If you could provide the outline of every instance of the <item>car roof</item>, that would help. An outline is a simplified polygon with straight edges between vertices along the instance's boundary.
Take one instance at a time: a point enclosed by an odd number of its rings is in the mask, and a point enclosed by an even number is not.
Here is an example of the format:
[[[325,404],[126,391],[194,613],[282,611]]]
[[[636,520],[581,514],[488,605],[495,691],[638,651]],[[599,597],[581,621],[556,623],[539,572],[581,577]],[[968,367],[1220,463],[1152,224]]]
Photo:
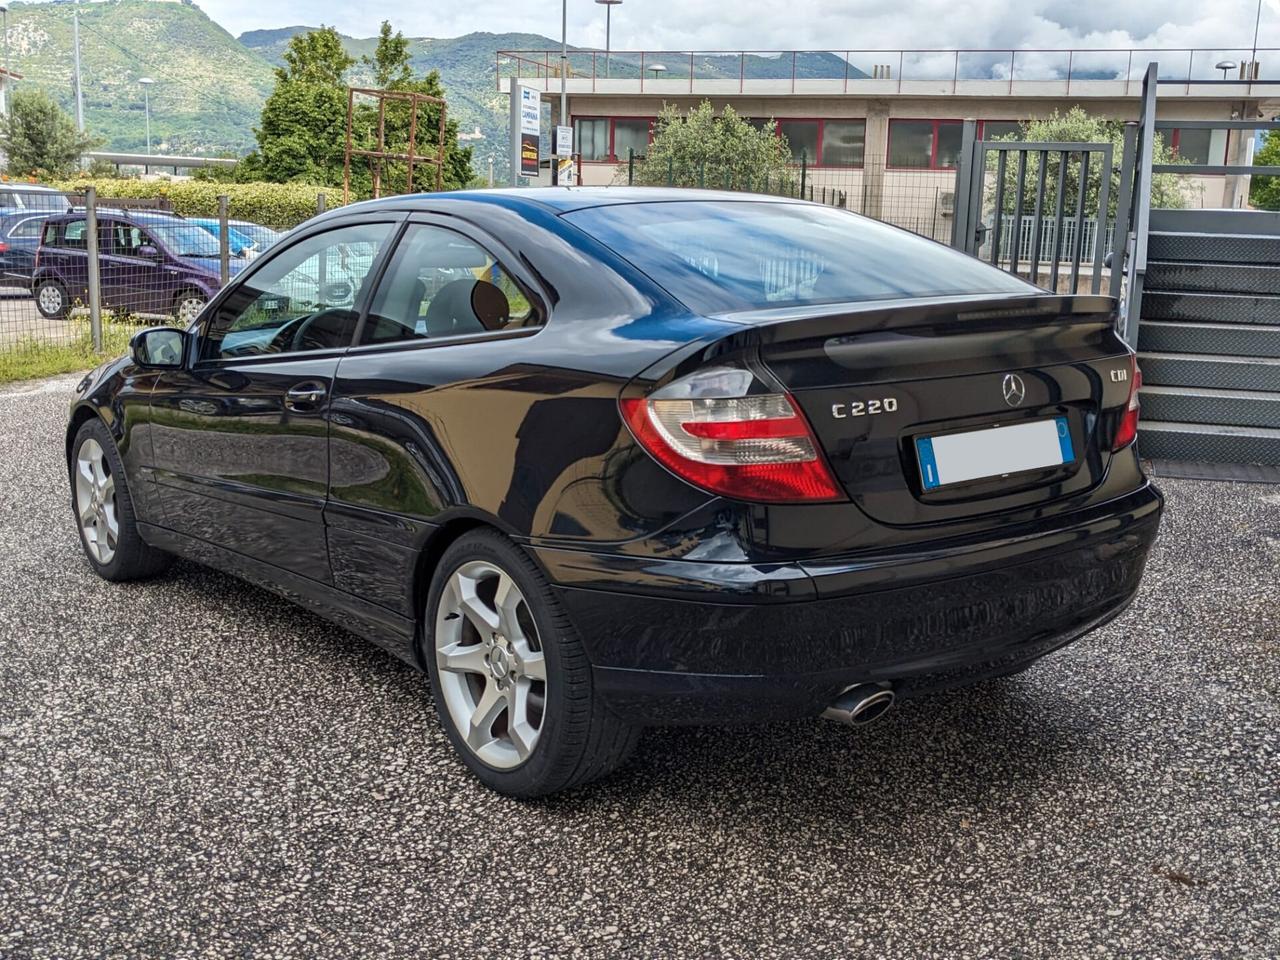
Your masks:
[[[167,224],[180,225],[190,222],[179,215],[170,212],[99,207],[96,212],[99,217],[106,216],[117,219],[145,224]],[[86,214],[82,207],[69,212],[57,214],[49,219],[68,222],[84,218]]]
[[[59,192],[55,188],[42,184],[26,183],[10,181],[0,182],[0,190],[23,191],[54,192]]]
[[[784,197],[740,192],[671,187],[655,187],[606,186],[602,187],[555,187],[484,189],[394,196],[337,209],[345,211],[374,208],[419,209],[427,210],[441,202],[467,201],[489,203],[515,210],[537,207],[559,214],[590,207],[636,203],[710,201],[801,203],[805,201]]]

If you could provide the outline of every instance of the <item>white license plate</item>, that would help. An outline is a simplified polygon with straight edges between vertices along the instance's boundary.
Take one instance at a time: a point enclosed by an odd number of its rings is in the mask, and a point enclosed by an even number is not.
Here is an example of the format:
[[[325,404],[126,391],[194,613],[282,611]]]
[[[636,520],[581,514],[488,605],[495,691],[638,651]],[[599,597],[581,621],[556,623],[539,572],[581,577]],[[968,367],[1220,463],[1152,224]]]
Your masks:
[[[1057,466],[1073,462],[1075,458],[1067,417],[1059,416],[1055,418],[980,430],[917,438],[915,442],[923,487],[926,491],[953,484]]]

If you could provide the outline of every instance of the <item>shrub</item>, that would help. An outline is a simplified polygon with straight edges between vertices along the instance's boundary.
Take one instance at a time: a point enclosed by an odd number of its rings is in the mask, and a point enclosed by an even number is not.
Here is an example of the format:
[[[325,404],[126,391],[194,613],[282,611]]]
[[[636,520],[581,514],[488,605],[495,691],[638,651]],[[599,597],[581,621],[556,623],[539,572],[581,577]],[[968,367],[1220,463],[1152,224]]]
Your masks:
[[[167,199],[176,213],[186,216],[210,217],[218,214],[218,195],[225,194],[229,199],[229,214],[232,219],[242,219],[277,227],[291,227],[315,215],[317,211],[317,195],[324,193],[327,207],[340,206],[343,193],[333,188],[322,188],[300,183],[222,183],[198,180],[162,181],[116,178],[73,178],[52,185],[64,190],[81,191],[93,185],[103,206],[112,199]]]

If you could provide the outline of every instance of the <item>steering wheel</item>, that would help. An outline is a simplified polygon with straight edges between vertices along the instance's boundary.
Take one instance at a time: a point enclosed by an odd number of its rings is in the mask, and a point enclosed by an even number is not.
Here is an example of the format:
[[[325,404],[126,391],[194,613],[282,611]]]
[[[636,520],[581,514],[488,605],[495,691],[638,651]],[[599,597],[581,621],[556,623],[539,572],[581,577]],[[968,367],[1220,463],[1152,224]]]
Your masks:
[[[351,333],[350,321],[353,315],[351,310],[344,308],[327,308],[302,319],[292,335],[290,342],[290,351],[329,349],[348,345]],[[334,334],[339,332],[346,340],[341,344],[336,344],[330,341]]]

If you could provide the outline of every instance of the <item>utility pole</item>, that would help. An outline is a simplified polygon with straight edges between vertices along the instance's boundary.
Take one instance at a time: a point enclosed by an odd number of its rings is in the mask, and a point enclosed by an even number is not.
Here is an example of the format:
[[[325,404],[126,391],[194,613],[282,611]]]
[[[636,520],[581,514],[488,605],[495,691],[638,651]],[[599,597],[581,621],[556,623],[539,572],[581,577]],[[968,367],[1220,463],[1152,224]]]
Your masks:
[[[562,0],[562,45],[560,69],[561,88],[560,95],[560,108],[559,125],[568,125],[567,110],[567,92],[566,83],[568,63],[567,58],[567,0]]]
[[[83,133],[85,129],[84,118],[82,88],[81,57],[80,37],[77,0],[73,12],[74,79],[76,116],[77,131]]]

